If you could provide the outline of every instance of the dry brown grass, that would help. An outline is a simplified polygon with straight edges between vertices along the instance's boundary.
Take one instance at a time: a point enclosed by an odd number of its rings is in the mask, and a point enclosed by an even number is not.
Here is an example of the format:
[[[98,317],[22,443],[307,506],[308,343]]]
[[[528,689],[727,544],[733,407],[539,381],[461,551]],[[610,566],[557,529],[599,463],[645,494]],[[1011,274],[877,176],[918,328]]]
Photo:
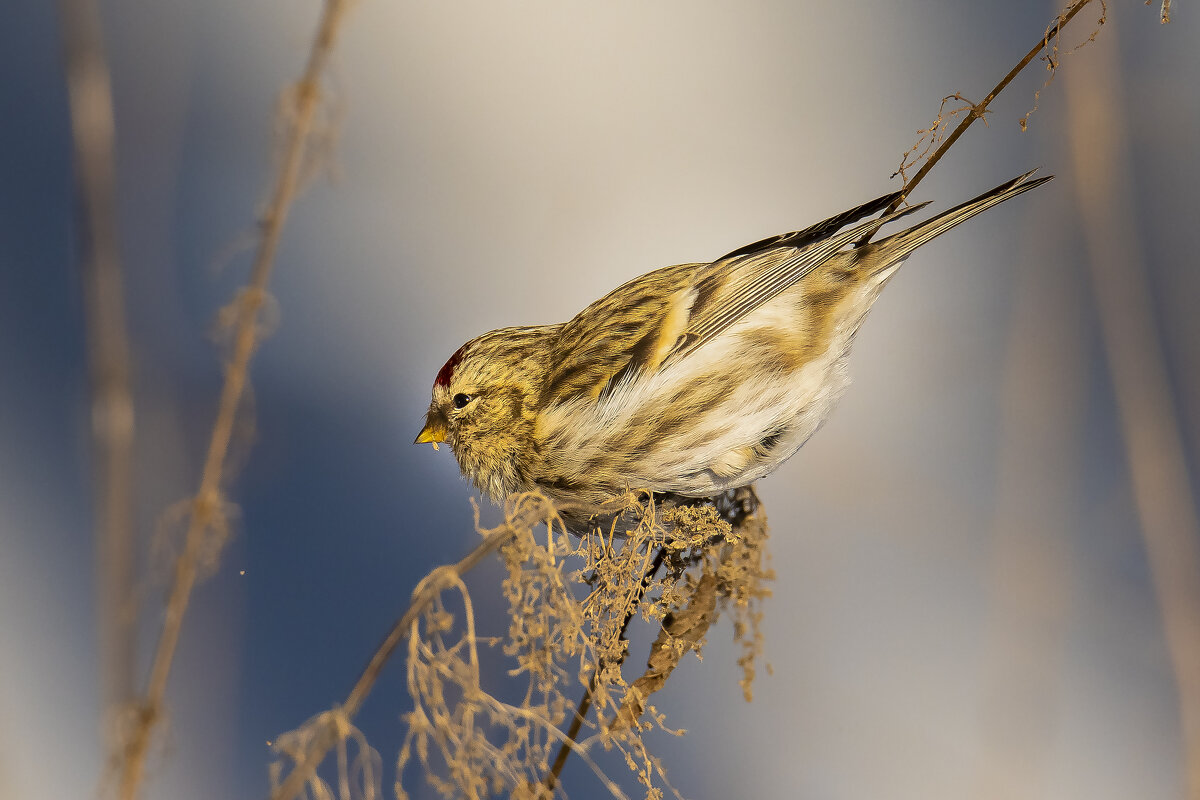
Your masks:
[[[558,511],[540,494],[520,495],[508,501],[504,526],[484,532],[479,550],[500,550],[507,572],[503,585],[510,623],[503,636],[484,636],[478,629],[462,566],[440,568],[414,595],[414,603],[392,630],[407,636],[407,681],[414,709],[406,715],[408,733],[397,759],[396,796],[408,797],[400,781],[409,763],[418,763],[426,779],[442,796],[477,798],[496,794],[533,798],[564,794],[558,775],[569,754],[581,759],[615,798],[626,795],[593,756],[598,750],[616,752],[651,799],[671,790],[664,768],[644,738],[654,730],[677,734],[649,701],[688,652],[699,654],[709,629],[723,611],[734,618],[734,638],[742,644],[743,685],[747,700],[761,648],[761,603],[769,594],[765,518],[751,489],[743,489],[709,503],[684,507],[633,502],[641,522],[625,537],[600,524],[578,539],[567,533]],[[274,799],[291,798],[304,789],[313,798],[332,796],[334,784],[349,786],[352,764],[342,757],[328,782],[316,774],[327,750],[353,733],[350,718],[399,639],[390,635],[347,702],[279,738]],[[626,673],[629,645],[624,632],[634,616],[660,627],[642,675],[631,679]],[[520,689],[480,674],[480,648],[495,647],[510,661],[509,677],[519,679]],[[583,700],[573,712],[570,695],[582,691]],[[378,788],[359,785],[363,797],[373,797]],[[280,780],[285,764],[291,772]]]

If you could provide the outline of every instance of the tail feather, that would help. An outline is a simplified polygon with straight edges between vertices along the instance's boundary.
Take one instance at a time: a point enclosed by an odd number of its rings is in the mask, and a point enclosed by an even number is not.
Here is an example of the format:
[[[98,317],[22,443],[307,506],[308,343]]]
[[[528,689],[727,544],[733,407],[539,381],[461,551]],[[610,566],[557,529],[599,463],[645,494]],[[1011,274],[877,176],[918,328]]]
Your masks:
[[[1054,178],[1053,174],[1029,182],[1028,178],[1037,170],[1033,170],[924,222],[876,242],[873,246],[882,257],[880,267],[894,264],[906,257],[912,251],[979,213],[1041,185]]]

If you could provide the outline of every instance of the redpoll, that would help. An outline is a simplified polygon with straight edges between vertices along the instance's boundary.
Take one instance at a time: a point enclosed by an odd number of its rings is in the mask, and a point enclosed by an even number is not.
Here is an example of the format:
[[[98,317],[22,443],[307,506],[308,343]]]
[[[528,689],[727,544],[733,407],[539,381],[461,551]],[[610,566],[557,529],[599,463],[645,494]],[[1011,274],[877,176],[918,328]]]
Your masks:
[[[796,452],[823,423],[848,384],[846,361],[853,337],[884,285],[913,250],[980,212],[1038,186],[1053,176],[1029,181],[1030,172],[934,218],[873,243],[858,245],[885,224],[922,208],[924,204],[859,222],[887,208],[900,194],[887,195],[807,228],[747,245],[711,263],[668,266],[629,281],[564,323],[494,330],[463,344],[437,373],[427,418],[416,443],[449,443],[465,476],[496,501],[514,492],[538,490],[555,500],[596,504],[630,489],[706,498],[765,477]]]

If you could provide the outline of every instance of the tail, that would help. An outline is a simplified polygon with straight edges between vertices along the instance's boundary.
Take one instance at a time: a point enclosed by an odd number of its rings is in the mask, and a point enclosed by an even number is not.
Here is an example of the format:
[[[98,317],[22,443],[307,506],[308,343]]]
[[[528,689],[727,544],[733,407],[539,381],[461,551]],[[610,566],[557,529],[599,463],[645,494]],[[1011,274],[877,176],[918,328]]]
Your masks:
[[[912,251],[979,213],[1041,185],[1054,178],[1053,174],[1033,181],[1026,180],[1037,171],[1033,170],[920,224],[881,240],[869,246],[875,250],[877,269],[882,269],[895,264],[907,257]]]

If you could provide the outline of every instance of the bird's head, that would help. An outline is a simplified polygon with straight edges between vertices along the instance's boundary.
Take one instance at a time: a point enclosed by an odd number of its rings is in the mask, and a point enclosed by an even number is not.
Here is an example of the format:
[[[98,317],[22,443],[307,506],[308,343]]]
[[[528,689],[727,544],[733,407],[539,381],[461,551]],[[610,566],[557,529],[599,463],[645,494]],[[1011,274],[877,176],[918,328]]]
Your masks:
[[[472,480],[478,488],[498,500],[523,487],[535,446],[536,402],[544,372],[545,332],[554,325],[534,328],[510,328],[493,331],[470,341],[456,351],[437,373],[424,426],[414,443],[449,444],[464,475]]]

